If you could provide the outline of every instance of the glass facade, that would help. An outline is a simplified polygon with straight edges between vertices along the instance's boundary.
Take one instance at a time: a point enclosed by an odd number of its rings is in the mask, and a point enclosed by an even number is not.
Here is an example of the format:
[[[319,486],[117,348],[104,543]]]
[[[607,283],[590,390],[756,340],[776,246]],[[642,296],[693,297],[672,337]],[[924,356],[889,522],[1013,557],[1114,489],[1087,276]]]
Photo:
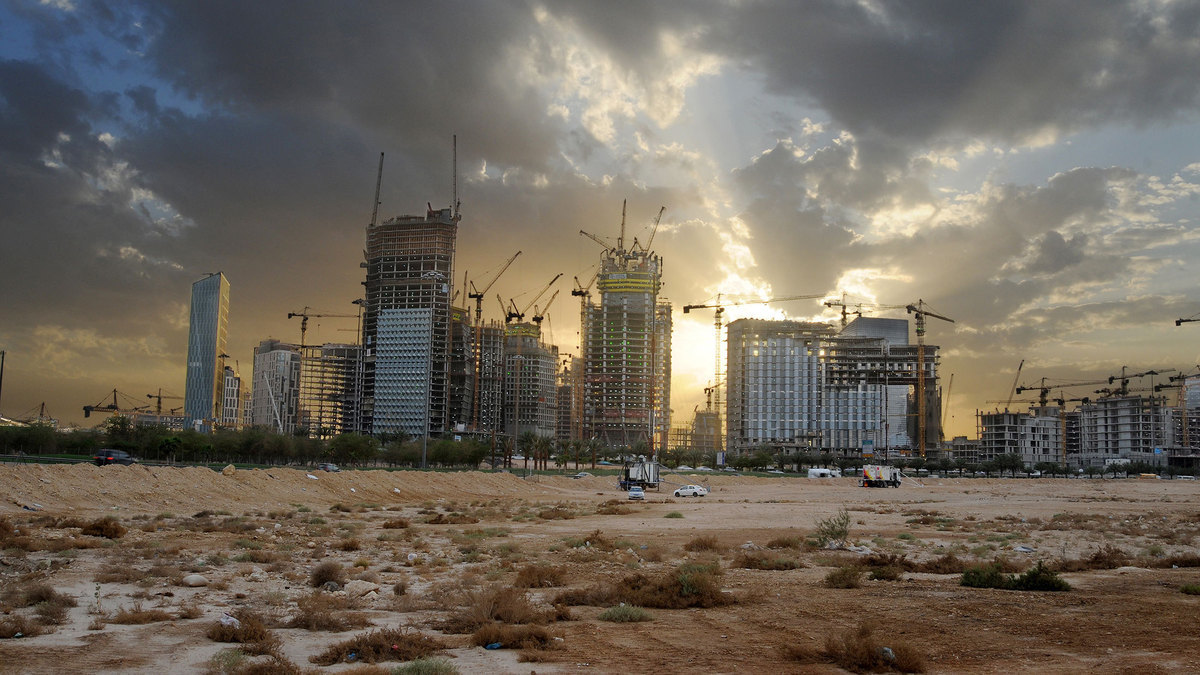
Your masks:
[[[223,273],[215,273],[193,284],[191,297],[184,409],[186,427],[210,430],[215,422],[221,418],[224,384],[222,356],[226,349],[230,285]]]

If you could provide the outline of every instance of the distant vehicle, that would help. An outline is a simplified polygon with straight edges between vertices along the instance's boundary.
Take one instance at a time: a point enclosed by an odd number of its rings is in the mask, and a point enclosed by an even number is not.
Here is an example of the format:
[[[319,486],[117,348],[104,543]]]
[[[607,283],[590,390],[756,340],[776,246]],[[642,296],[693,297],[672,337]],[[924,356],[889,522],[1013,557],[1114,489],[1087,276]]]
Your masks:
[[[592,476],[589,472],[582,471],[572,476],[573,479],[579,479]]]
[[[737,471],[738,470],[732,467],[727,466],[722,469],[722,470],[726,472],[731,472],[736,473]]]
[[[785,472],[781,470],[776,469],[772,469],[772,470],[767,471],[767,473],[776,474],[784,474]]]
[[[643,488],[636,486],[629,488],[628,495],[628,500],[644,500],[645,496]]]
[[[658,489],[660,480],[659,472],[661,468],[657,462],[649,461],[632,461],[624,463],[619,484],[622,489],[629,489],[634,487]]]
[[[674,497],[702,497],[708,494],[708,489],[699,485],[684,485],[674,491]]]
[[[693,467],[686,465],[681,465],[675,468],[676,471],[693,471],[694,469]]]
[[[701,466],[696,469],[698,471],[710,472],[714,470],[713,469],[709,467],[705,466]]]
[[[901,477],[900,470],[896,467],[885,465],[863,465],[860,486],[865,487],[899,487],[901,482]]]
[[[319,471],[332,472],[340,472],[340,468],[336,464],[330,463],[323,463],[318,466]]]
[[[613,465],[611,462],[603,460],[597,462],[598,465],[609,466]]]
[[[840,477],[840,473],[837,469],[821,468],[809,468],[807,475],[808,478],[835,478]]]
[[[102,466],[110,464],[117,464],[130,465],[136,461],[128,452],[115,449],[101,449],[96,452],[94,459],[97,466]]]
[[[1194,481],[1198,479],[1195,476],[1191,475],[1179,475],[1175,477],[1178,480],[1185,480]]]

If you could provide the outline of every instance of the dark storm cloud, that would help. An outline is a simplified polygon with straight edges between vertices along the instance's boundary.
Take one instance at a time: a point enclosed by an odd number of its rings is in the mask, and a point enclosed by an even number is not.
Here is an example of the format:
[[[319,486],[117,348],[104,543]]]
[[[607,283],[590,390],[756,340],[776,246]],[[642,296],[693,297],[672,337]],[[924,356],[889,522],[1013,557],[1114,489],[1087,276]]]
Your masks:
[[[1143,122],[1194,116],[1200,84],[1200,45],[1195,40],[1200,14],[1196,3],[946,2],[869,3],[852,2],[746,3],[730,7],[728,21],[714,21],[702,41],[715,51],[729,53],[753,73],[762,73],[775,91],[814,103],[828,112],[838,124],[858,134],[880,135],[919,143],[967,136],[1017,142],[1049,126],[1069,130],[1112,122]]]

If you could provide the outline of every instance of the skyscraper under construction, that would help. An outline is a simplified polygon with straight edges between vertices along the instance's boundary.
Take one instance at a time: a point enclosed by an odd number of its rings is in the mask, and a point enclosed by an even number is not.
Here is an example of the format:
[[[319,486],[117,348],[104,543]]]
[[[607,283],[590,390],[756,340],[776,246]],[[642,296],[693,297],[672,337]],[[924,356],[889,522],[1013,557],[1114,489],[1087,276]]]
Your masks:
[[[401,216],[367,226],[365,261],[366,274],[363,319],[362,431],[373,434],[403,432],[413,436],[442,433],[450,429],[450,360],[451,284],[459,215],[453,207],[437,210],[430,207],[425,216]]]
[[[587,304],[583,312],[582,349],[584,356],[584,438],[598,438],[609,445],[633,447],[645,441],[652,452],[663,447],[669,427],[671,358],[670,342],[672,330],[671,305],[658,299],[661,280],[662,258],[636,241],[626,250],[623,219],[621,233],[615,247],[606,247],[596,281],[600,297],[599,305]]]

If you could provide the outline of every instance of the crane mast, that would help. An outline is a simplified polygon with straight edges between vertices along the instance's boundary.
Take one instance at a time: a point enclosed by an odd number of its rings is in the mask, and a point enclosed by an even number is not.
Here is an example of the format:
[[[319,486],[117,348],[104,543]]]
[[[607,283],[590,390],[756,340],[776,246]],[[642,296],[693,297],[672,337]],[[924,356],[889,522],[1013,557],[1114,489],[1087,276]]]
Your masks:
[[[954,320],[926,309],[923,300],[919,299],[917,303],[906,305],[905,308],[908,313],[914,314],[918,344],[918,380],[917,387],[918,409],[918,447],[921,459],[925,457],[926,445],[926,412],[925,389],[926,370],[924,342],[925,326],[925,319],[928,315],[954,324]]]

